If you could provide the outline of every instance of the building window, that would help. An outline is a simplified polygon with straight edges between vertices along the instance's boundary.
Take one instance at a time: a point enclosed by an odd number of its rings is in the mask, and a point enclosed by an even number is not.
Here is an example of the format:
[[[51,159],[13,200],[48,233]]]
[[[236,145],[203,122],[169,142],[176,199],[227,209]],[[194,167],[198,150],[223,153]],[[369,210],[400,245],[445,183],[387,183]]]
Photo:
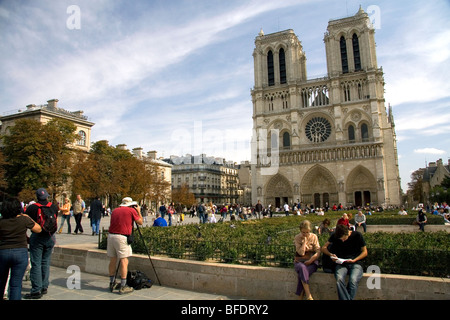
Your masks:
[[[271,136],[271,149],[277,150],[278,148],[278,135],[276,133],[272,133]]]
[[[369,135],[368,128],[367,124],[362,124],[361,127],[361,133],[362,141],[368,141],[369,139]]]
[[[275,84],[274,69],[274,64],[273,55],[272,51],[269,51],[268,54],[267,59],[268,77],[268,84],[269,86],[273,86]]]
[[[283,48],[281,48],[279,52],[279,58],[280,76],[280,83],[282,84],[286,83],[286,65],[285,56],[285,52]]]
[[[290,147],[290,136],[288,132],[284,132],[283,137],[283,148],[285,149],[289,149]]]
[[[357,71],[361,70],[361,63],[359,46],[359,42],[358,38],[356,34],[353,34],[352,40],[353,48],[354,63],[355,67],[355,71]]]
[[[343,35],[342,37],[341,35],[340,42],[341,59],[342,65],[342,72],[344,73],[348,73],[348,65],[347,54],[346,41]]]
[[[354,142],[355,140],[355,129],[353,125],[350,125],[348,128],[348,138],[350,142]]]
[[[84,131],[80,130],[78,133],[79,139],[77,141],[77,145],[82,146],[86,146],[86,133]]]
[[[351,100],[350,91],[350,85],[348,83],[344,83],[342,86],[343,90],[344,100],[344,102],[347,102]]]
[[[307,124],[305,128],[305,133],[309,140],[315,143],[323,142],[327,140],[329,137],[331,133],[331,125],[328,120],[322,117],[313,117]]]

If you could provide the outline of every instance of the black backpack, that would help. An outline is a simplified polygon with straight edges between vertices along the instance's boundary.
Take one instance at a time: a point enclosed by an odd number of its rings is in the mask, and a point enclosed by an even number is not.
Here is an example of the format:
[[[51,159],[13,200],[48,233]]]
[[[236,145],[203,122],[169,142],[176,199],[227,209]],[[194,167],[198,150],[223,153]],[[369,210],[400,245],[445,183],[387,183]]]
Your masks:
[[[36,206],[38,206],[37,223],[41,226],[42,230],[51,234],[55,233],[57,229],[57,212],[53,212],[55,211],[51,208],[52,203],[48,201],[47,205],[43,205],[39,203],[35,203]]]
[[[153,285],[152,284],[151,280],[142,272],[138,270],[134,270],[132,271],[128,271],[127,276],[127,285],[130,287],[134,288],[135,290],[139,290],[143,288],[149,288]]]

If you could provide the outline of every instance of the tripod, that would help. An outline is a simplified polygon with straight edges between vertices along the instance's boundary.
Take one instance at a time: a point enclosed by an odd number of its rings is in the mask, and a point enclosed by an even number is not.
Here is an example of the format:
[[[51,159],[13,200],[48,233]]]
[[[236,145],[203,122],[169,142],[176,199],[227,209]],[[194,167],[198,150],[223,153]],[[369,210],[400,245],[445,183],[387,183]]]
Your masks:
[[[136,222],[136,226],[140,237],[143,244],[145,248],[149,259],[154,273],[156,277],[159,286],[161,283],[158,276],[155,268],[152,261],[148,248],[143,237],[140,229],[138,224]],[[121,263],[120,258],[119,260],[114,278],[114,283],[117,278],[118,271]]]
[[[142,235],[139,225],[136,222],[136,225],[139,235],[144,246],[146,250],[146,252],[150,261],[152,268],[157,280],[159,286],[161,283],[158,276],[155,268],[152,261],[148,248]]]

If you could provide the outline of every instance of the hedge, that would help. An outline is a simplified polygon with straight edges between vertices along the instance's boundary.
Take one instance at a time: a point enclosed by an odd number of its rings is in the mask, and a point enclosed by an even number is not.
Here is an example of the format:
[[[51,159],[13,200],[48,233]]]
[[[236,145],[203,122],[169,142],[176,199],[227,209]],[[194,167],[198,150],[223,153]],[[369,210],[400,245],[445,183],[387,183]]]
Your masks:
[[[292,267],[295,249],[293,243],[293,238],[299,231],[298,226],[302,220],[307,219],[311,221],[314,226],[319,224],[325,217],[311,215],[306,217],[292,216],[258,220],[236,221],[212,224],[197,224],[185,225],[163,228],[149,227],[139,228],[151,255],[165,255],[173,258],[243,264],[284,267]],[[366,265],[377,265],[383,273],[436,276],[443,277],[450,277],[450,252],[448,248],[450,236],[446,231],[436,232],[390,233],[385,232],[365,233],[364,237],[370,254],[366,259]],[[147,253],[138,235],[133,245],[133,251],[137,253]],[[368,217],[373,222],[378,221],[385,225],[389,219],[389,215],[376,214]],[[104,232],[99,244],[99,248],[106,248],[106,232]],[[325,216],[332,220],[332,226],[341,214],[336,213]],[[402,216],[391,218],[409,224],[410,218]],[[328,239],[328,235],[320,235],[319,241],[322,246]],[[435,224],[440,219],[431,219]]]

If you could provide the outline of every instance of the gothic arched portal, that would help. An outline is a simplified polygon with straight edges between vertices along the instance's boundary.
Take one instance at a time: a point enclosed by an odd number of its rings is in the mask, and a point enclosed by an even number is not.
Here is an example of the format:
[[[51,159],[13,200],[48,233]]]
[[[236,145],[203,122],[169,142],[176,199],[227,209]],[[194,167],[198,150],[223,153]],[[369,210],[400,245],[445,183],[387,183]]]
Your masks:
[[[331,172],[327,169],[320,165],[316,165],[306,172],[302,180],[301,185],[301,195],[302,203],[309,206],[311,203],[316,207],[324,207],[326,204],[331,205],[338,202],[338,188],[336,180]]]
[[[351,171],[347,178],[346,186],[347,202],[356,206],[364,206],[371,203],[377,203],[377,185],[376,180],[373,175],[368,169],[361,165],[359,165]]]
[[[265,205],[271,204],[276,207],[282,207],[286,203],[291,203],[293,199],[293,190],[291,184],[287,178],[280,174],[276,174],[269,180],[266,186],[265,199],[264,198]]]

